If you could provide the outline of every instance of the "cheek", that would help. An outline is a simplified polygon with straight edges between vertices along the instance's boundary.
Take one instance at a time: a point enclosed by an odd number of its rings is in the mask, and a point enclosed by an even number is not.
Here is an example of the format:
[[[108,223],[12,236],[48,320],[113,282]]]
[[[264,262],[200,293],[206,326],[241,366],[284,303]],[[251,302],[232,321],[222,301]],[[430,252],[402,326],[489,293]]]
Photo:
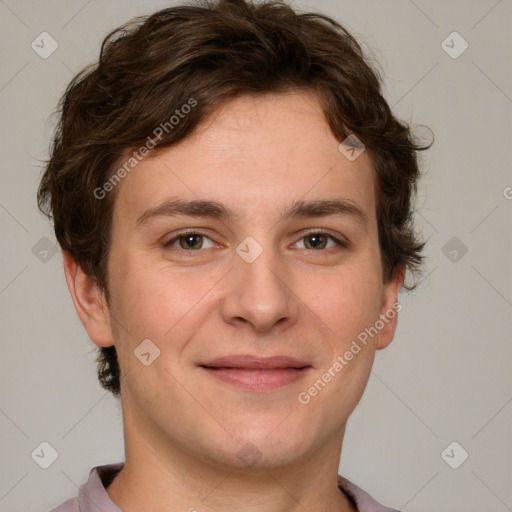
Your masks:
[[[381,298],[382,285],[379,280],[379,275],[367,268],[357,266],[348,266],[334,273],[325,276],[315,282],[315,291],[309,295],[308,304],[315,312],[330,328],[336,339],[337,344],[346,342],[348,338],[355,336],[362,330],[372,324],[379,317]]]
[[[187,329],[190,329],[190,320],[193,316],[196,321],[191,323],[197,328],[197,317],[202,311],[201,305],[210,290],[218,279],[204,273],[174,270],[162,265],[151,265],[144,257],[134,258],[123,261],[123,272],[117,275],[116,291],[120,308],[120,315],[124,321],[133,343],[138,339],[155,339],[155,342],[165,344],[171,338],[175,338],[178,329],[181,337],[187,338]]]
[[[330,328],[328,338],[324,339],[325,358],[319,371],[312,379],[302,398],[314,402],[315,411],[326,410],[332,411],[332,403],[336,404],[336,412],[331,419],[325,418],[326,423],[333,420],[342,421],[346,414],[354,409],[364,392],[371,370],[375,353],[375,340],[365,336],[365,332],[379,317],[380,307],[380,284],[378,278],[367,273],[357,273],[355,268],[350,271],[342,271],[323,282],[324,287],[323,300],[317,303],[315,312]]]

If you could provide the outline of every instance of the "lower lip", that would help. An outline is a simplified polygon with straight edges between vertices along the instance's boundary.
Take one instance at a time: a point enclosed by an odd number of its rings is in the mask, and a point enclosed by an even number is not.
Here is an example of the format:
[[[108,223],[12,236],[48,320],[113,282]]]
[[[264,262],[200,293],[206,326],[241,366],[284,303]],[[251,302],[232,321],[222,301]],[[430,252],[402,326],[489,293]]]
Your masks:
[[[278,389],[290,384],[302,378],[312,368],[310,366],[299,369],[292,368],[282,369],[275,369],[271,370],[257,369],[252,370],[235,368],[222,368],[216,369],[201,367],[201,369],[207,372],[212,376],[218,379],[231,384],[236,385],[245,389],[255,391],[269,391]]]

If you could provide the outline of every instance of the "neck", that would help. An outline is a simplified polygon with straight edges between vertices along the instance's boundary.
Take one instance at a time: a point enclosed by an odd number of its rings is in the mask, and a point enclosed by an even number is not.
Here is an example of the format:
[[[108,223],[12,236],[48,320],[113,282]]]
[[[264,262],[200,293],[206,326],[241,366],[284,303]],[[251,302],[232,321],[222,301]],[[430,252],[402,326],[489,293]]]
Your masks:
[[[128,449],[124,467],[106,490],[111,499],[124,512],[133,512],[141,510],[158,510],[162,512],[186,511],[191,512],[219,512],[227,510],[237,510],[243,512],[294,512],[334,510],[338,512],[357,512],[350,500],[337,486],[337,466],[325,465],[320,470],[302,461],[303,466],[293,465],[283,468],[245,470],[221,468],[183,458],[179,448],[171,460],[132,453],[128,456]]]
[[[199,478],[197,472],[186,482],[183,473],[176,478],[175,467],[164,470],[158,466],[147,464],[143,467],[132,465],[126,460],[124,468],[106,490],[111,500],[124,512],[134,512],[140,510],[158,510],[162,512],[186,511],[191,512],[219,512],[227,510],[239,510],[245,512],[310,512],[330,510],[338,512],[357,512],[346,495],[338,488],[336,475],[328,481],[320,481],[305,473],[276,477],[276,471],[270,471],[252,476],[231,472],[216,472],[215,476]]]
[[[289,456],[282,460],[260,454],[250,466],[238,457],[229,458],[221,448],[207,451],[200,448],[195,452],[191,448],[191,444],[177,437],[173,439],[142,421],[123,407],[125,443],[125,466],[106,490],[112,501],[124,512],[136,512],[143,510],[165,512],[223,512],[227,510],[236,510],[240,512],[317,512],[328,510],[339,512],[357,512],[349,499],[337,484],[338,467],[344,432],[335,432],[330,439],[325,439],[303,452],[299,458]],[[267,447],[266,453],[276,453],[280,450]],[[251,453],[251,445],[246,449]]]

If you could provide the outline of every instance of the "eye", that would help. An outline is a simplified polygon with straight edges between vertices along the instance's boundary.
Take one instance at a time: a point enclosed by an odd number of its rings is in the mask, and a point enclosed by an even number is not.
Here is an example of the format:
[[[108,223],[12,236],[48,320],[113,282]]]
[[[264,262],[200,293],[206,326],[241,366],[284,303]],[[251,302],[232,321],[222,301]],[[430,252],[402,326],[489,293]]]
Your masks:
[[[211,239],[205,235],[201,233],[191,231],[191,232],[182,233],[162,245],[167,248],[174,247],[178,250],[183,250],[188,251],[201,249],[213,247],[214,245]],[[211,243],[205,247],[203,242],[205,239],[209,240]],[[175,245],[177,242],[178,246]]]
[[[343,242],[336,237],[329,233],[324,231],[311,231],[301,238],[300,240],[306,240],[307,242],[303,244],[305,246],[300,248],[311,249],[315,250],[328,249],[335,247],[337,245],[343,247],[347,247],[347,243]],[[328,247],[329,241],[333,243]]]
[[[164,248],[171,250],[192,252],[213,247],[215,245],[211,238],[206,235],[199,232],[189,231],[180,234],[171,239],[163,244]],[[303,247],[297,247],[300,249],[312,249],[316,251],[326,249],[331,249],[335,247],[348,247],[348,243],[342,241],[328,232],[320,230],[312,230],[301,238],[296,244],[302,243]]]

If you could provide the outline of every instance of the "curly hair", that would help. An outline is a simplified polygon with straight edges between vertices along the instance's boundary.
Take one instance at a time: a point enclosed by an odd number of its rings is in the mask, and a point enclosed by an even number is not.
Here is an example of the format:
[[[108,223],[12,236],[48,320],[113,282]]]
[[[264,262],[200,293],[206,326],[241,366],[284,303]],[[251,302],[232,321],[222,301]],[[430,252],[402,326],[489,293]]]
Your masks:
[[[85,67],[70,82],[58,105],[59,120],[37,194],[38,206],[53,222],[56,238],[63,251],[69,252],[85,272],[109,298],[107,268],[115,190],[108,194],[96,193],[111,179],[123,154],[153,140],[152,155],[181,141],[223,103],[240,95],[305,90],[316,91],[330,129],[340,142],[353,133],[365,145],[374,168],[379,241],[384,280],[388,282],[400,266],[415,275],[421,274],[424,243],[415,232],[413,222],[413,201],[420,175],[417,154],[433,145],[420,145],[407,124],[395,118],[381,91],[381,76],[368,61],[359,43],[342,25],[322,14],[297,12],[281,1],[268,1],[256,4],[243,0],[211,0],[189,5],[166,8],[148,16],[135,18],[108,34],[103,41],[98,62]],[[101,386],[120,397],[120,371],[115,347],[98,347],[98,376]],[[175,114],[177,108],[190,102],[191,97],[196,103],[179,123],[154,138],[155,129]],[[418,285],[403,284],[410,291]]]

